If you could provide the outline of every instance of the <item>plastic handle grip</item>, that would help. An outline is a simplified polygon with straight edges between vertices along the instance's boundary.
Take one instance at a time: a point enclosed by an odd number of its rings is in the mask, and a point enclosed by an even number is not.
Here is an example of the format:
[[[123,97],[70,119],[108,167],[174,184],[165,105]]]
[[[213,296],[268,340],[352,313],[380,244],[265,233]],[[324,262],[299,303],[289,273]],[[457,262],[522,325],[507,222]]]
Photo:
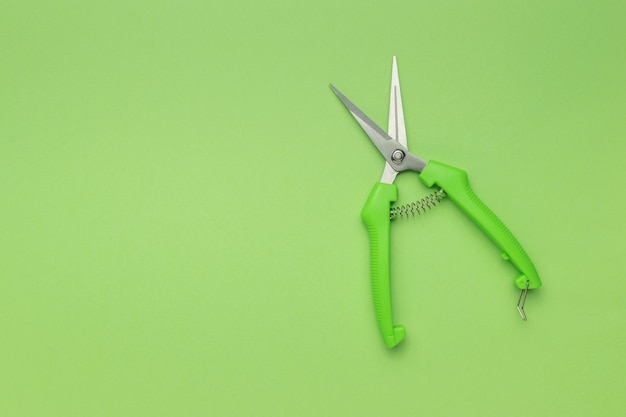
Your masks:
[[[491,239],[502,252],[503,259],[510,261],[521,274],[515,279],[516,286],[521,289],[525,288],[528,280],[530,289],[537,288],[543,285],[532,262],[518,241],[500,220],[474,193],[470,187],[466,171],[435,161],[430,161],[419,175],[421,180],[426,186],[431,187],[435,184],[442,188],[451,200]]]
[[[369,234],[370,250],[371,285],[377,322],[385,344],[389,348],[394,347],[404,339],[406,332],[404,326],[393,325],[391,305],[390,278],[390,203],[397,200],[398,192],[397,188],[394,184],[376,183],[373,188],[362,211],[361,216]]]

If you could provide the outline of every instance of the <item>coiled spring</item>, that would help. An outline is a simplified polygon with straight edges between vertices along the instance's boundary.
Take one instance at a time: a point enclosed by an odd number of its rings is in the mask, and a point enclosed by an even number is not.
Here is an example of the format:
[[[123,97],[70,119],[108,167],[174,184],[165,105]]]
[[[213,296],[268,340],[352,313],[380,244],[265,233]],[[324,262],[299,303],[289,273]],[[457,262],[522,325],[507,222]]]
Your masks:
[[[390,219],[392,220],[399,217],[401,218],[410,216],[420,215],[424,214],[428,210],[430,210],[438,205],[446,196],[445,192],[441,189],[438,190],[415,202],[409,204],[392,207],[390,211]]]

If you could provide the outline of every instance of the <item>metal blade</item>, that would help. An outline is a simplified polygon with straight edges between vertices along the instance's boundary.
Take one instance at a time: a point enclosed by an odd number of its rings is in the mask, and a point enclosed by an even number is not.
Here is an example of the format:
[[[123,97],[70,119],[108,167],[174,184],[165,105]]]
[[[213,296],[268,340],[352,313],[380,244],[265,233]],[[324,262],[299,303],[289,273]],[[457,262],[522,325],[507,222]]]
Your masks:
[[[394,55],[392,66],[392,75],[390,97],[390,101],[388,127],[387,131],[390,136],[400,142],[404,147],[408,148],[405,123],[401,95],[398,70],[396,57]]]
[[[392,73],[389,110],[388,127],[387,133],[391,137],[396,140],[405,147],[408,148],[402,103],[400,89],[397,62],[396,58],[394,55],[392,65]],[[393,183],[398,172],[386,161],[384,170],[382,175],[381,182],[388,183]]]
[[[426,161],[420,159],[414,155],[404,146],[397,141],[391,138],[374,122],[345,96],[330,83],[330,87],[352,114],[363,130],[385,158],[394,171],[399,172],[409,170],[421,172],[426,165]]]
[[[409,152],[407,148],[392,138],[386,133],[336,88],[330,83],[330,87],[343,103],[387,161],[394,171],[399,172],[407,170],[411,170],[421,172],[426,165],[426,161],[420,159]],[[392,178],[389,183],[393,182]]]

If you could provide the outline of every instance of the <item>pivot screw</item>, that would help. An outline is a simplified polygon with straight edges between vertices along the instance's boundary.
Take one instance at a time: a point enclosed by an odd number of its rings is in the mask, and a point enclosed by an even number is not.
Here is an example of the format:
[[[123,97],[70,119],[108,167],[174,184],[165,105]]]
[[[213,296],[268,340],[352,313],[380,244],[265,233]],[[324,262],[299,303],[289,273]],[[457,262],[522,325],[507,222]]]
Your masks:
[[[401,150],[397,149],[399,150],[396,150],[392,153],[391,158],[394,163],[398,164],[402,162],[405,156],[405,153]]]

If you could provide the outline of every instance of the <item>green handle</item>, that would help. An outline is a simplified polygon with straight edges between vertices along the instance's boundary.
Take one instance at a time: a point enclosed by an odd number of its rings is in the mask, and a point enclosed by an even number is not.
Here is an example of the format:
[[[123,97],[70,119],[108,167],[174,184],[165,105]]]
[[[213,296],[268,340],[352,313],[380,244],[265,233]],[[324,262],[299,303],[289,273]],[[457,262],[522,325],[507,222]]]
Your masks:
[[[385,344],[389,348],[394,347],[404,339],[406,332],[403,326],[393,325],[392,318],[390,284],[390,205],[397,200],[398,192],[397,188],[394,184],[376,183],[373,188],[362,211],[361,216],[369,234],[370,248],[371,283],[375,310],[379,328]]]
[[[521,274],[515,279],[516,286],[521,289],[526,288],[526,282],[529,282],[528,289],[539,288],[542,284],[534,265],[518,241],[500,220],[474,193],[469,184],[466,171],[431,160],[420,174],[421,181],[430,188],[435,184],[442,188],[453,202],[491,239],[502,252],[503,259],[510,261]]]

